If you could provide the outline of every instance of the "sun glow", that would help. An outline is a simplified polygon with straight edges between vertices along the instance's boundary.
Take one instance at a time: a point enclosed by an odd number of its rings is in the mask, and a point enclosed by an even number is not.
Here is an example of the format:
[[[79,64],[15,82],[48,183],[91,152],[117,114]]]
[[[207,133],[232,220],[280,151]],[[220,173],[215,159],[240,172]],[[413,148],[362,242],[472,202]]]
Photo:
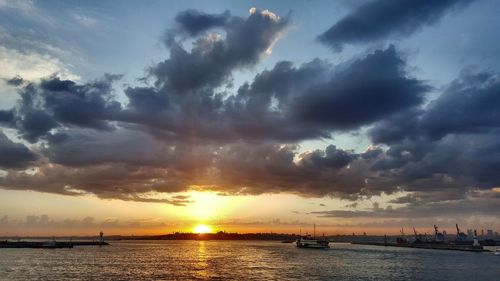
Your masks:
[[[187,194],[192,202],[186,205],[186,212],[184,212],[188,218],[196,220],[196,223],[206,223],[207,221],[226,218],[230,214],[232,214],[245,205],[244,203],[250,199],[242,196],[222,196],[212,192],[205,192],[193,191]]]
[[[210,226],[204,225],[197,225],[196,227],[195,225],[194,231],[195,233],[202,234],[208,233],[212,232],[212,228]]]

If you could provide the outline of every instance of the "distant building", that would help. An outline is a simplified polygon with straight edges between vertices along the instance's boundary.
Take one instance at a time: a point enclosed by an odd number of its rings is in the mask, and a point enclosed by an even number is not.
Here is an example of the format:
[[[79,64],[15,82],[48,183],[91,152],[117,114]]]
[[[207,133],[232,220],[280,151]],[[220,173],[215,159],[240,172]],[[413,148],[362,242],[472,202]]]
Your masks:
[[[467,236],[469,237],[473,237],[473,230],[471,229],[467,229]]]
[[[443,230],[443,235],[446,236],[447,234],[446,230]]]
[[[481,236],[484,236],[485,235],[484,230],[483,228],[481,231]]]
[[[487,229],[487,236],[491,238],[495,235],[493,235],[493,230],[489,229],[488,231]]]

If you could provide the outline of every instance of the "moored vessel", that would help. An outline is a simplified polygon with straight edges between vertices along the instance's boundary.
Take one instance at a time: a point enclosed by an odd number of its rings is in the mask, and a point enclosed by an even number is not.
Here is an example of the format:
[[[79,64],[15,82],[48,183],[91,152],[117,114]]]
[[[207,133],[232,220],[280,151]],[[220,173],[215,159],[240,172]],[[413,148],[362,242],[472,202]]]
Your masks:
[[[315,224],[314,227],[314,235],[311,237],[310,235],[304,236],[300,236],[296,241],[296,246],[300,248],[322,249],[326,249],[330,248],[328,239],[324,238],[316,238],[315,233]]]

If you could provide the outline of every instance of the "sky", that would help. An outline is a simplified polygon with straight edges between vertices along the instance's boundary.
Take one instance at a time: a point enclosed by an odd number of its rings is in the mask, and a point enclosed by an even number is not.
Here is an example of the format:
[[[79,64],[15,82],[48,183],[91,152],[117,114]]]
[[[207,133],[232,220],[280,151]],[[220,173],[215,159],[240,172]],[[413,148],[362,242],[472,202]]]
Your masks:
[[[329,1],[118,1],[0,1],[0,236],[35,235],[92,235],[102,230],[107,234],[141,235],[191,231],[198,225],[209,225],[213,231],[300,233],[312,230],[312,224],[326,234],[368,233],[373,234],[398,233],[401,227],[431,233],[434,223],[451,232],[455,227],[500,230],[500,36],[500,3],[494,0],[394,1],[381,0]]]

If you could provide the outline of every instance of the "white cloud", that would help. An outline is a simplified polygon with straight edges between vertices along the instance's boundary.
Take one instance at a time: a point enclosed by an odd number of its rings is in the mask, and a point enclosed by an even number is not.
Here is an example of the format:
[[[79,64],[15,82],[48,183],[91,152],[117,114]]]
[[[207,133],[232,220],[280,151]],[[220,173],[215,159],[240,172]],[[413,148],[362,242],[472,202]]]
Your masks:
[[[0,65],[2,66],[0,69],[0,108],[4,109],[12,107],[15,104],[18,97],[15,89],[5,83],[4,79],[8,79],[19,76],[26,80],[33,81],[38,81],[42,78],[47,77],[53,74],[56,74],[63,79],[80,80],[79,76],[75,74],[70,70],[71,66],[64,63],[59,59],[53,56],[46,54],[42,54],[35,52],[25,52],[1,46],[0,47]]]
[[[79,80],[78,76],[71,72],[70,67],[62,62],[57,58],[47,54],[43,54],[32,52],[24,52],[0,46],[0,65],[3,65],[0,69],[0,78],[11,78],[16,76],[20,76],[24,79],[32,81],[40,80],[38,79],[49,76],[56,73],[63,79]]]

